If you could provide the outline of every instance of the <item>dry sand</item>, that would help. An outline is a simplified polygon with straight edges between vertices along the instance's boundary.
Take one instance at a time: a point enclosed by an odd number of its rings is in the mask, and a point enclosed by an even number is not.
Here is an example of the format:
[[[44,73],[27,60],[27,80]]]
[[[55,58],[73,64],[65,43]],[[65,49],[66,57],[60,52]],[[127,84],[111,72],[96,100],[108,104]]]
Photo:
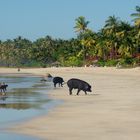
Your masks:
[[[49,111],[48,115],[35,118],[25,123],[19,124],[12,129],[12,131],[19,133],[32,135],[41,138],[41,140],[139,140],[140,138],[140,68],[128,69],[104,68],[61,68],[27,69],[23,69],[19,72],[17,72],[17,69],[6,69],[2,68],[4,69],[0,69],[0,73],[5,75],[7,73],[18,75],[22,74],[26,75],[31,74],[40,75],[44,75],[48,72],[54,76],[62,76],[66,81],[73,77],[82,79],[86,81],[92,85],[93,92],[86,95],[81,91],[79,96],[75,96],[76,90],[74,91],[72,96],[68,95],[68,89],[66,85],[62,88],[57,88],[52,90],[49,94],[51,98],[55,99],[59,99],[64,101],[61,105]]]

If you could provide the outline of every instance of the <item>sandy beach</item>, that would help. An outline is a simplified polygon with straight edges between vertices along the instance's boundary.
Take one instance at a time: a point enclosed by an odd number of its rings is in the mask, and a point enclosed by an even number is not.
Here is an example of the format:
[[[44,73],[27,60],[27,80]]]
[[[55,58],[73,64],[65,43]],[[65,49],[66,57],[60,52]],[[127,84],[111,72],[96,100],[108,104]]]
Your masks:
[[[47,72],[54,76],[59,76],[63,77],[65,81],[71,78],[78,78],[87,81],[92,87],[92,92],[86,95],[81,91],[79,96],[76,96],[76,90],[73,91],[73,95],[71,97],[68,93],[68,88],[66,84],[63,88],[56,87],[58,88],[52,90],[49,94],[50,98],[54,99],[63,100],[63,103],[53,109],[49,111],[48,115],[35,118],[27,122],[21,123],[16,126],[12,127],[10,130],[14,132],[28,135],[32,135],[38,137],[42,140],[139,140],[140,138],[140,74],[140,68],[126,69],[107,68],[93,67],[81,68],[43,68],[21,69],[20,73],[16,69],[0,68],[0,75],[38,75],[45,76]]]

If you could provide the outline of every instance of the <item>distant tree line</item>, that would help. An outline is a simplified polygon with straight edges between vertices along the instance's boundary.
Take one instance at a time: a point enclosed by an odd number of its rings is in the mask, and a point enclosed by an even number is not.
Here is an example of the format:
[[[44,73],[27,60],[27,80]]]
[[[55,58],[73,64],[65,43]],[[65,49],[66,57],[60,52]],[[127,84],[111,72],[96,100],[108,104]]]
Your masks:
[[[33,42],[27,39],[20,36],[12,40],[9,39],[5,41],[0,41],[0,66],[13,67],[36,67],[59,66],[81,66],[85,65],[110,66],[115,66],[119,64],[123,66],[138,66],[140,63],[140,7],[136,5],[136,13],[130,14],[133,18],[134,24],[132,25],[125,21],[120,20],[118,17],[113,16],[109,16],[105,23],[104,27],[99,30],[98,32],[94,32],[94,31],[88,28],[89,21],[86,21],[85,17],[81,16],[75,19],[75,25],[74,29],[77,34],[77,38],[72,38],[68,40],[60,39],[54,39],[50,36],[45,36],[47,37],[40,38]]]

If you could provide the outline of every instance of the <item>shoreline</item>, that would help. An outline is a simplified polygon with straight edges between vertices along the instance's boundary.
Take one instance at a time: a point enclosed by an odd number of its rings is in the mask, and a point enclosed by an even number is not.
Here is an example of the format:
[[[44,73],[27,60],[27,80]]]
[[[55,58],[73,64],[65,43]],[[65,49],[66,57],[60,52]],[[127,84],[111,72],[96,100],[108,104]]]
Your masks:
[[[20,124],[16,126],[11,128],[10,131],[21,134],[29,135],[43,139],[56,140],[86,140],[84,139],[90,140],[94,139],[99,140],[112,140],[124,139],[131,140],[133,139],[138,140],[140,136],[139,132],[140,128],[139,120],[140,114],[139,108],[140,104],[139,101],[140,97],[139,92],[140,94],[139,82],[140,70],[139,68],[129,69],[103,68],[93,68],[55,68],[21,69],[21,73],[31,73],[34,75],[40,75],[44,76],[46,73],[50,73],[53,76],[59,76],[63,77],[65,81],[73,77],[76,77],[84,80],[91,84],[93,92],[85,96],[83,92],[81,91],[79,96],[75,96],[75,90],[73,95],[71,96],[68,95],[68,89],[66,85],[62,88],[58,88],[58,87],[49,93],[49,98],[65,101],[60,105],[56,107],[49,111],[47,115],[38,117],[26,122]]]

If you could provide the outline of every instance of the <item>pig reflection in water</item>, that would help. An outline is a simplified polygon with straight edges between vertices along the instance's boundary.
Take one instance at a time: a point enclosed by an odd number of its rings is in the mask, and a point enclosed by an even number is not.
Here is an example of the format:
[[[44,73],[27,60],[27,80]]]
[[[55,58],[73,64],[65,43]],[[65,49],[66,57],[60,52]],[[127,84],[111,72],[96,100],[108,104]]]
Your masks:
[[[68,80],[67,84],[69,88],[69,94],[72,95],[72,90],[75,89],[79,89],[77,91],[77,95],[79,95],[79,93],[82,89],[84,91],[87,96],[87,92],[93,92],[91,90],[91,86],[86,82],[82,80],[78,79],[71,78],[73,79]]]

